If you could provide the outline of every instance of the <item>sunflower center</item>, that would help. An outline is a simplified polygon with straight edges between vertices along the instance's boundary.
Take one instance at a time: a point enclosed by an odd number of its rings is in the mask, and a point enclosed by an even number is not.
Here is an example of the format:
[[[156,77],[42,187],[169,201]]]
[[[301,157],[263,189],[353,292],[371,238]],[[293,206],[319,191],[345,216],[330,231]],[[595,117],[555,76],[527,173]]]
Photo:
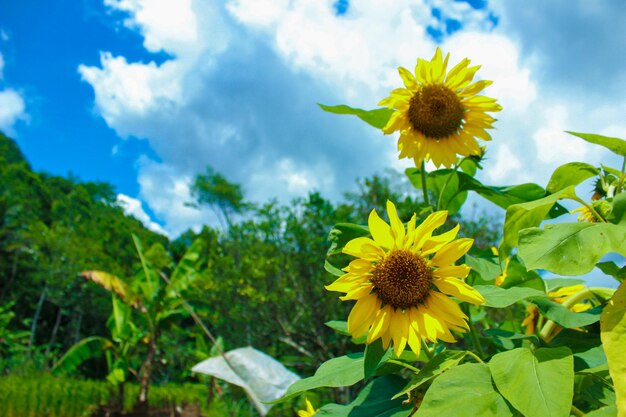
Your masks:
[[[377,295],[383,302],[397,308],[405,309],[416,305],[425,299],[430,292],[433,278],[431,271],[422,257],[406,250],[393,250],[383,261],[377,264],[373,271],[372,281]]]
[[[413,96],[410,100],[408,113],[409,119],[414,129],[420,132],[429,138],[442,139],[447,137],[457,132],[461,125],[464,111],[460,100],[456,93],[442,85],[428,85],[420,88]]]

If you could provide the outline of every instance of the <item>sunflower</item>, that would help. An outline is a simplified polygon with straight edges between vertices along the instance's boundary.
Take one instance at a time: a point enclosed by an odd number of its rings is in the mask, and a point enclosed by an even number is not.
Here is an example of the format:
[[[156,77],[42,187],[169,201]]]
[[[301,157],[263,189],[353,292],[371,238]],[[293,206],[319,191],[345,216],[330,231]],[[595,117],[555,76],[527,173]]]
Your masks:
[[[308,399],[305,399],[306,404],[306,408],[305,410],[301,410],[297,412],[298,417],[313,417],[317,410],[315,410],[311,403]]]
[[[473,243],[473,239],[465,238],[455,240],[460,226],[440,235],[433,236],[434,230],[443,225],[447,216],[446,210],[433,213],[417,227],[415,213],[405,227],[398,216],[395,205],[388,200],[387,209],[390,225],[382,220],[374,209],[369,215],[368,224],[372,238],[362,237],[351,240],[345,246],[342,252],[355,257],[344,270],[345,274],[325,288],[329,290],[347,293],[341,300],[356,300],[347,320],[348,330],[354,338],[367,334],[368,345],[381,337],[385,350],[393,340],[394,353],[399,356],[407,345],[419,356],[422,340],[456,342],[450,330],[462,332],[468,330],[467,317],[448,295],[473,304],[480,304],[484,302],[483,296],[463,281],[471,269],[465,265],[453,265],[456,261],[468,251]]]
[[[580,222],[584,222],[593,223],[597,222],[597,219],[595,215],[591,209],[587,206],[582,206],[580,207],[571,211],[570,214],[573,214],[578,213],[577,221]]]
[[[550,292],[548,294],[552,301],[562,304],[571,296],[583,290],[585,286],[578,284],[579,285],[566,286]],[[526,335],[534,334],[539,315],[539,310],[533,303],[526,306],[526,316],[521,325],[522,327],[526,327]],[[569,310],[576,313],[586,311],[592,308],[591,304],[584,302],[577,303],[569,307]],[[561,329],[557,328],[557,333]]]
[[[400,131],[398,146],[401,158],[409,157],[414,159],[416,166],[420,166],[423,161],[432,160],[437,167],[442,165],[448,167],[454,164],[457,154],[463,156],[482,155],[482,150],[475,138],[488,141],[492,138],[486,130],[491,128],[496,119],[485,113],[501,111],[501,107],[494,98],[476,95],[493,82],[484,80],[472,83],[473,78],[480,66],[469,67],[470,61],[467,57],[446,73],[449,54],[443,59],[441,51],[438,47],[431,62],[418,58],[414,74],[402,67],[397,68],[406,88],[394,89],[388,97],[380,101],[379,105],[386,106],[395,110],[388,122],[382,129],[385,134]]]

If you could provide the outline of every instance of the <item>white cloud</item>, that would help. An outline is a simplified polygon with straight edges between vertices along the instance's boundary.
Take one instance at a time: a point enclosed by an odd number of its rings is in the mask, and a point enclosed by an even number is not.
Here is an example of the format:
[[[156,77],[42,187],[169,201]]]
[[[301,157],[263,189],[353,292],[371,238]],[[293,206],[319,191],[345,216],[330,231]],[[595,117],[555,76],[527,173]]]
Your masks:
[[[144,210],[141,201],[139,200],[123,194],[118,194],[116,202],[123,209],[126,214],[131,216],[142,222],[144,226],[153,231],[169,237],[169,235],[158,223],[154,222]]]
[[[175,236],[192,226],[197,232],[202,224],[208,224],[217,225],[217,220],[212,212],[206,209],[197,209],[185,204],[193,202],[189,188],[191,177],[182,174],[172,167],[143,158],[140,162],[140,172],[138,180],[141,188],[141,197],[149,206],[156,215],[163,220],[170,235]]]
[[[13,126],[17,120],[26,119],[25,106],[25,102],[21,95],[12,89],[5,89],[0,92],[0,129],[11,135],[14,135]]]
[[[580,42],[593,46],[604,32],[599,20],[616,4],[598,6],[590,12],[581,0],[570,9],[559,0],[570,21],[548,17],[558,8],[537,1],[532,8],[510,3],[494,5],[501,22],[494,29],[490,8],[476,10],[466,3],[441,0],[353,1],[344,15],[336,16],[332,0],[232,0],[225,2],[190,0],[173,3],[162,0],[104,0],[111,10],[125,13],[124,25],[143,34],[146,50],[168,54],[164,63],[129,62],[127,58],[103,52],[99,67],[80,66],[81,76],[94,87],[96,109],[122,137],[133,136],[148,139],[160,162],[144,160],[139,164],[140,195],[173,233],[214,220],[210,212],[194,210],[184,205],[189,199],[188,181],[209,163],[233,181],[242,183],[248,197],[259,202],[275,196],[285,200],[317,188],[326,196],[337,198],[360,177],[368,176],[390,165],[401,169],[411,162],[395,160],[395,141],[351,118],[326,115],[314,103],[345,103],[371,109],[391,89],[401,85],[395,68],[400,65],[413,69],[416,57],[430,58],[437,46],[426,30],[429,25],[445,32],[445,18],[461,21],[464,29],[444,38],[442,49],[450,52],[453,63],[467,56],[482,67],[477,77],[494,81],[485,94],[498,98],[504,109],[498,116],[483,175],[496,184],[534,181],[544,185],[550,172],[563,161],[591,159],[606,155],[581,141],[564,137],[563,130],[624,132],[620,123],[626,104],[614,80],[602,86],[581,81],[590,70],[597,81],[609,73],[606,66],[585,62],[585,53],[604,59],[598,52],[579,48]],[[560,29],[574,30],[572,23],[584,20],[585,13],[591,13],[589,25],[600,32],[596,37],[572,31],[564,44]],[[598,95],[601,90],[605,101],[587,104],[585,93]],[[581,61],[586,70],[562,68],[574,59]],[[442,18],[435,18],[431,8],[440,8]],[[527,30],[534,18],[539,29]],[[626,80],[622,70],[613,78]],[[626,42],[612,39],[614,47]]]

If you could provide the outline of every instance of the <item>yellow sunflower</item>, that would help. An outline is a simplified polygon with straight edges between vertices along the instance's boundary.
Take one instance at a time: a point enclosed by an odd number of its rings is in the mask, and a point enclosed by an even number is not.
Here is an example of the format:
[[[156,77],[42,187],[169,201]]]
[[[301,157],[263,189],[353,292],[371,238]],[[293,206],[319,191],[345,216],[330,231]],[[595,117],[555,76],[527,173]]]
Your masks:
[[[561,304],[569,297],[583,290],[586,286],[578,284],[579,285],[566,286],[550,292],[547,295],[554,301]],[[522,327],[526,327],[526,335],[534,334],[539,315],[539,309],[533,304],[529,304],[526,308],[526,316],[521,325]],[[581,302],[569,307],[569,310],[573,312],[583,312],[592,308],[591,304],[585,302]],[[561,329],[557,328],[557,333]]]
[[[347,294],[341,300],[356,300],[347,320],[348,330],[354,338],[367,334],[367,344],[381,338],[385,350],[393,340],[394,353],[399,356],[407,345],[419,356],[422,340],[456,342],[450,330],[462,332],[468,330],[467,317],[448,295],[473,304],[480,304],[484,302],[483,296],[463,281],[471,269],[465,265],[454,265],[456,261],[468,251],[473,243],[473,239],[465,238],[455,240],[460,226],[440,235],[433,236],[434,230],[443,225],[447,216],[447,211],[439,211],[432,214],[417,227],[415,213],[405,227],[398,216],[394,203],[387,201],[387,209],[390,225],[381,219],[374,209],[370,214],[368,224],[372,238],[362,237],[351,240],[345,246],[342,252],[357,257],[344,269],[346,273],[325,288]]]
[[[311,403],[308,399],[305,399],[306,404],[306,408],[305,410],[301,410],[297,412],[298,417],[313,417],[317,410],[315,410]]]
[[[466,58],[446,73],[449,54],[443,59],[441,50],[438,48],[431,62],[418,58],[414,74],[402,67],[397,68],[406,88],[394,89],[388,97],[378,103],[395,110],[387,124],[382,130],[386,135],[400,130],[398,144],[399,158],[409,157],[414,159],[416,166],[420,166],[423,161],[432,160],[437,167],[441,165],[449,167],[455,163],[457,156],[483,155],[476,138],[488,141],[492,138],[486,130],[491,128],[496,119],[485,113],[501,111],[501,107],[495,99],[477,94],[493,82],[484,80],[472,83],[473,78],[480,66],[470,67],[470,60]]]
[[[580,222],[586,222],[593,223],[597,222],[597,219],[595,215],[591,210],[589,207],[583,205],[583,206],[580,207],[571,211],[570,214],[573,214],[578,213],[577,221]]]

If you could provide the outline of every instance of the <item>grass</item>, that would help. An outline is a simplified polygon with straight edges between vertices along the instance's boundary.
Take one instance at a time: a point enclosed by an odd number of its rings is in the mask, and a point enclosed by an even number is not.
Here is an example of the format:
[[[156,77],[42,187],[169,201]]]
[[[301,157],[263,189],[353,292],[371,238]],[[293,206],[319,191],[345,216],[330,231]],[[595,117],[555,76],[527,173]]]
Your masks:
[[[88,416],[101,405],[107,404],[114,393],[110,384],[104,381],[94,381],[65,378],[59,378],[44,374],[36,376],[27,377],[15,376],[0,377],[0,416],[7,417],[79,417]],[[210,412],[206,403],[206,387],[200,384],[170,384],[166,386],[154,386],[149,389],[149,404],[158,407],[166,407],[173,404],[180,405],[184,403],[199,403],[208,416],[222,415]],[[126,384],[124,410],[129,410],[133,408],[139,391],[139,386],[135,384]]]

